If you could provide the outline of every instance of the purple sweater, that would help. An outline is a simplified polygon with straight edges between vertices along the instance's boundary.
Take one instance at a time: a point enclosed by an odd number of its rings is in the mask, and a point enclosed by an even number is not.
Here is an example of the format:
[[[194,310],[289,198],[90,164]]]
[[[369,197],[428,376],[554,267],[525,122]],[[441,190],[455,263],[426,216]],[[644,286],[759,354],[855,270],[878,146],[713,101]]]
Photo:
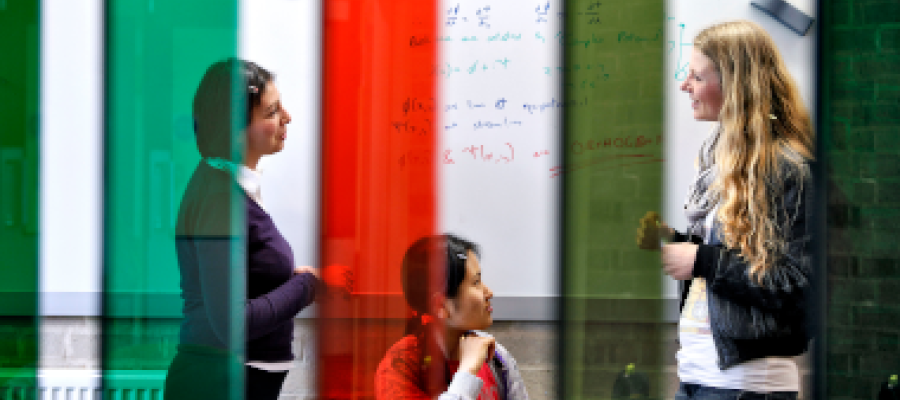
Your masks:
[[[243,318],[246,361],[292,361],[293,318],[314,300],[317,280],[312,274],[295,275],[291,248],[275,226],[270,216],[243,192],[230,174],[213,168],[201,161],[190,180],[181,203],[176,230],[176,247],[180,269],[184,317],[180,337],[181,344],[226,350],[240,347],[240,332],[234,331],[239,318]],[[244,225],[240,225],[239,211],[246,215]],[[246,269],[241,265],[235,260],[246,260]],[[232,273],[246,274],[232,279]],[[243,234],[245,242],[239,242]]]

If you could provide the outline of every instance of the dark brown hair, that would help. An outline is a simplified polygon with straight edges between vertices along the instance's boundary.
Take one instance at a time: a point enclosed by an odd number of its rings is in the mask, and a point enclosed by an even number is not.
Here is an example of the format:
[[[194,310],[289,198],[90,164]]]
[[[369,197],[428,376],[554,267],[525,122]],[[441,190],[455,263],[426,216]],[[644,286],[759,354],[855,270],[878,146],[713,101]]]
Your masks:
[[[193,104],[194,128],[198,149],[202,157],[213,157],[236,161],[244,150],[244,138],[238,133],[249,125],[252,108],[260,104],[262,95],[268,85],[274,78],[273,74],[255,63],[235,58],[230,58],[212,64],[206,71],[195,94]]]
[[[409,247],[404,256],[402,270],[404,297],[411,308],[417,313],[417,317],[406,326],[408,334],[419,329],[418,316],[429,313],[429,299],[435,290],[442,290],[444,295],[449,298],[455,298],[465,277],[466,271],[466,263],[470,250],[477,258],[479,254],[478,246],[474,243],[451,234],[421,237]]]

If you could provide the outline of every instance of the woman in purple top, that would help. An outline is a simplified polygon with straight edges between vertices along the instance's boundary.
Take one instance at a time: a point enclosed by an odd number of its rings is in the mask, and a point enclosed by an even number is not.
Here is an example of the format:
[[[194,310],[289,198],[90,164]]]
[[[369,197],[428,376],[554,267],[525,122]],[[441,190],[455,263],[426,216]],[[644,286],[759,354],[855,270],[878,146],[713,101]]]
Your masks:
[[[283,107],[271,73],[252,62],[229,59],[213,64],[205,73],[194,97],[193,110],[197,143],[202,159],[187,185],[179,211],[176,232],[176,246],[180,269],[184,319],[181,328],[178,352],[169,369],[165,386],[165,399],[276,399],[292,362],[293,318],[314,300],[318,284],[318,272],[310,267],[295,267],[291,248],[260,203],[259,182],[255,170],[260,157],[282,151],[291,116]]]

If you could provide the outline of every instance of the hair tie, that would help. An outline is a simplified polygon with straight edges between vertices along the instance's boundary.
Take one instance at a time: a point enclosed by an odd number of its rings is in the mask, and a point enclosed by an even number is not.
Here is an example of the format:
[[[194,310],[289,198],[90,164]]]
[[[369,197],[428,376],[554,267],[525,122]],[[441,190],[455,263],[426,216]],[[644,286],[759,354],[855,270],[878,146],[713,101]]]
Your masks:
[[[259,90],[258,91],[258,87],[251,85],[248,86],[250,93],[257,94]]]
[[[426,313],[420,313],[414,310],[412,312],[414,318],[417,318],[423,326],[427,324],[432,322],[435,318]]]
[[[457,253],[457,257],[461,259],[467,259],[467,256],[463,253]]]

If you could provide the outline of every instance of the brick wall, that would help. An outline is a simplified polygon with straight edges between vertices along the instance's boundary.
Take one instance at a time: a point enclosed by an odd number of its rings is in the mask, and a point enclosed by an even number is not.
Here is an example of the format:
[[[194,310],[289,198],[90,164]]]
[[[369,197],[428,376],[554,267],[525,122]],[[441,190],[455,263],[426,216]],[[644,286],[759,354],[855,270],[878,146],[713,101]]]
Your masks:
[[[828,399],[875,399],[879,386],[890,374],[900,373],[900,231],[900,90],[900,3],[895,0],[838,0],[822,2],[823,14],[820,26],[823,35],[822,74],[819,94],[823,101],[819,131],[823,139],[827,168],[827,248],[829,293],[828,302],[826,375]]]
[[[103,344],[107,352],[117,353],[117,357],[105,357],[114,364],[104,366],[103,370],[140,370],[157,371],[166,370],[177,348],[180,319],[155,319],[133,320],[122,319],[104,322]],[[489,330],[516,358],[532,400],[556,400],[556,322],[525,322],[497,321]],[[40,343],[41,353],[40,360],[41,368],[71,370],[100,370],[101,320],[95,317],[44,317],[41,322]],[[282,391],[281,400],[313,399],[316,394],[316,347],[314,321],[307,319],[296,319],[295,324],[294,351],[297,367],[291,370]],[[18,354],[28,338],[22,335],[31,331],[20,327],[5,325],[0,328],[0,345],[0,360]],[[402,325],[406,322],[386,320],[381,323]]]

